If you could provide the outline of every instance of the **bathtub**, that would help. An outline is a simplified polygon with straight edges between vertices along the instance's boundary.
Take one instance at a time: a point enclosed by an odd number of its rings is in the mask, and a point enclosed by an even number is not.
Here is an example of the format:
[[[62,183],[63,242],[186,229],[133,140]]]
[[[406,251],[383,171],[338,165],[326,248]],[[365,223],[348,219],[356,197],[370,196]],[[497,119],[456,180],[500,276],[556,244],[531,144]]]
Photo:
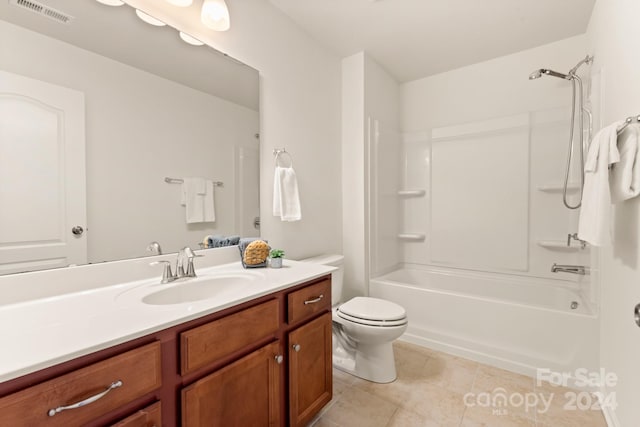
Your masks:
[[[597,313],[575,284],[558,281],[509,275],[490,274],[450,269],[423,269],[403,268],[370,280],[369,287],[370,296],[390,300],[405,307],[409,321],[408,329],[401,339],[431,348],[535,377],[537,367],[559,372],[573,373],[580,368],[596,370],[598,366],[598,341],[599,327]]]

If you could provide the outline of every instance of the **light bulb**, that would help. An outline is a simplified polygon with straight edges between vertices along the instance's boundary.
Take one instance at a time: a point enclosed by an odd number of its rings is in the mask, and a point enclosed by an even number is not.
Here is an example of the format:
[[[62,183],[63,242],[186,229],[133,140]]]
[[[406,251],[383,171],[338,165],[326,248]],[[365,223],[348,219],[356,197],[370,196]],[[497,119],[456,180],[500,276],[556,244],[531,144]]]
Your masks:
[[[180,38],[185,42],[192,45],[196,46],[200,46],[204,45],[204,43],[197,39],[187,34],[180,31],[179,34]]]
[[[227,31],[230,27],[230,20],[229,11],[224,0],[205,0],[202,7],[201,14],[201,20],[204,25],[211,29],[218,31]]]
[[[141,20],[151,25],[158,26],[164,26],[167,24],[162,21],[151,16],[137,9],[136,9],[135,13]]]
[[[193,0],[165,0],[169,3],[175,6],[182,7],[186,7],[191,6],[191,5],[193,2]]]
[[[97,0],[99,3],[110,6],[120,6],[124,5],[124,2],[119,0]]]

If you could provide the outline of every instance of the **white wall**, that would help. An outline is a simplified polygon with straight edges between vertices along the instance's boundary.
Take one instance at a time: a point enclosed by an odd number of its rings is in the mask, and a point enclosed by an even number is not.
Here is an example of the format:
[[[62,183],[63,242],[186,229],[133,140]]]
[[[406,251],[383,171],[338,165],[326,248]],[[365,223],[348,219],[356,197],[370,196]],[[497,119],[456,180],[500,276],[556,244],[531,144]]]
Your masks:
[[[406,133],[422,131],[433,128],[506,116],[534,110],[552,109],[570,102],[570,84],[560,79],[546,77],[535,81],[528,81],[529,74],[536,69],[549,68],[560,71],[567,71],[586,54],[586,36],[577,36],[557,42],[417,80],[405,83],[401,86],[402,100],[402,130]]]
[[[194,20],[179,20],[176,14],[166,13],[171,8],[152,0],[131,0],[127,2],[151,13],[260,71],[261,79],[261,233],[274,247],[283,248],[289,258],[298,258],[324,252],[342,253],[340,114],[341,60],[321,46],[266,0],[246,0],[229,2],[232,26],[228,32],[218,33],[207,29]],[[273,173],[272,149],[285,147],[292,155],[301,193],[302,221],[290,223],[281,222],[272,215]]]
[[[551,263],[588,264],[589,256],[584,252],[561,251],[540,247],[540,241],[566,241],[566,235],[577,231],[576,214],[568,211],[562,204],[561,194],[538,191],[539,187],[553,184],[560,185],[563,181],[568,139],[571,96],[571,84],[565,80],[547,77],[532,81],[527,78],[535,69],[548,68],[566,72],[587,54],[586,37],[582,35],[411,82],[402,85],[402,129],[405,134],[404,184],[407,188],[426,189],[426,197],[404,199],[403,232],[426,233],[425,242],[408,242],[404,244],[404,262],[447,266],[576,281],[576,276],[550,273]],[[492,257],[484,257],[489,244],[495,244]],[[446,175],[455,170],[459,173],[447,180]],[[431,139],[432,132],[441,136],[437,141]],[[458,189],[452,198],[451,190],[456,184]],[[465,248],[459,249],[459,242],[466,242]],[[443,210],[444,199],[450,211]],[[491,150],[499,150],[492,157]]]
[[[87,230],[89,262],[93,262],[143,256],[149,242],[158,240],[166,251],[176,251],[185,244],[195,248],[206,234],[230,234],[239,233],[235,210],[235,179],[234,168],[235,146],[258,146],[253,134],[259,131],[258,112],[179,84],[37,33],[0,21],[0,30],[3,39],[14,40],[0,58],[0,69],[81,91],[85,96],[86,112]],[[180,178],[186,176],[200,176],[224,182],[224,187],[215,188],[216,222],[186,225],[185,208],[179,204],[181,186],[164,183],[164,176]]]
[[[616,386],[607,390],[616,394],[618,410],[606,412],[611,426],[634,426],[640,424],[640,407],[638,403],[638,382],[640,378],[640,366],[638,355],[640,351],[640,330],[633,321],[634,306],[640,302],[640,200],[636,198],[614,206],[614,244],[600,251],[601,303],[601,363],[604,369],[617,375],[619,379]],[[640,56],[632,45],[634,41],[640,40],[640,27],[637,20],[640,15],[640,3],[635,0],[597,0],[588,31],[590,49],[595,57],[593,69],[602,73],[602,124],[607,125],[615,121],[640,114]]]
[[[345,257],[345,298],[368,293],[368,282],[370,265],[373,259],[383,258],[386,263],[396,264],[398,253],[395,240],[390,241],[389,236],[397,233],[397,221],[398,211],[395,197],[389,202],[389,195],[397,190],[399,178],[399,148],[398,139],[399,117],[399,85],[383,68],[362,52],[343,59],[342,64],[342,152],[343,184],[342,188],[343,206],[343,245]],[[377,167],[378,162],[385,165],[383,169]]]

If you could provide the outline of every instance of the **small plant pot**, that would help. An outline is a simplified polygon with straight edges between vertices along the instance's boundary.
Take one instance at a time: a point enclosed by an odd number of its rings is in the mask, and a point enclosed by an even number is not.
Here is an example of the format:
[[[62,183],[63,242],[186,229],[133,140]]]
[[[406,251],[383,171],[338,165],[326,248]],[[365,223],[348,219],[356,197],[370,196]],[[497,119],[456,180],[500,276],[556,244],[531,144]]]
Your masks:
[[[283,258],[271,258],[270,260],[270,264],[271,268],[281,268],[282,266],[282,262]]]

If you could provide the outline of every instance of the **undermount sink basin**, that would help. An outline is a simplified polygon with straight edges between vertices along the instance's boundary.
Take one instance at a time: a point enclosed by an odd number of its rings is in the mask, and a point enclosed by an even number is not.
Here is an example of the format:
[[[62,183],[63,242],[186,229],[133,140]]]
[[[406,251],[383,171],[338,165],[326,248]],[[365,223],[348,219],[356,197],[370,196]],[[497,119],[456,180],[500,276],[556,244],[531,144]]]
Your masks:
[[[127,299],[137,299],[132,293],[138,295],[138,301],[151,305],[165,305],[189,303],[214,298],[227,298],[246,291],[253,287],[258,286],[260,282],[257,276],[250,273],[226,273],[208,277],[199,277],[195,279],[184,281],[177,281],[170,284],[161,286],[170,286],[154,292],[148,293],[149,289],[148,287],[139,288],[133,292],[128,293]]]

